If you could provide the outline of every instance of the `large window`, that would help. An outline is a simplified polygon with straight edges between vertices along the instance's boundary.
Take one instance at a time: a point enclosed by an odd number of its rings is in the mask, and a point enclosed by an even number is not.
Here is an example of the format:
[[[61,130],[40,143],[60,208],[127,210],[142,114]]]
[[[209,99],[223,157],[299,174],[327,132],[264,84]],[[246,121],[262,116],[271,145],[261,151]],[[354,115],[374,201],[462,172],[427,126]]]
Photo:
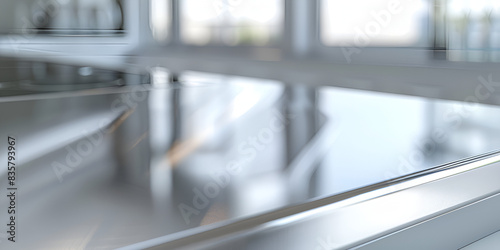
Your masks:
[[[379,46],[412,47],[422,45],[426,43],[428,36],[428,20],[429,6],[426,0],[415,0],[411,1],[403,0],[322,0],[321,5],[321,39],[324,44],[328,46],[349,46],[364,47]]]
[[[302,8],[316,8],[315,1],[304,1],[302,5],[291,4],[285,11],[285,0],[182,0],[171,6],[171,0],[151,0],[151,21],[155,40],[167,42],[169,34],[178,41],[186,45],[209,46],[268,46],[277,47],[288,45],[282,38],[296,39],[291,43],[312,45],[312,50],[324,52],[327,57],[338,58],[354,53],[359,54],[362,48],[368,47],[389,49],[367,49],[361,60],[378,61],[381,54],[397,61],[426,60],[429,56],[417,50],[402,50],[398,48],[433,48],[447,50],[447,60],[481,60],[500,61],[500,1],[496,0],[319,0],[318,12],[310,12]],[[306,35],[293,36],[295,31],[309,29],[308,32],[297,32]],[[319,20],[318,29],[308,24],[316,24]],[[316,47],[318,37],[321,45]],[[338,48],[349,48],[346,50],[338,50]],[[285,12],[288,16],[285,24]],[[389,56],[386,52],[394,53]]]
[[[447,6],[448,20],[448,48],[454,50],[459,49],[463,50],[472,49],[496,49],[500,48],[500,44],[499,40],[500,36],[499,27],[497,22],[500,15],[500,1],[496,0],[481,0],[477,1],[463,0],[449,0]]]
[[[181,19],[180,18],[181,38],[185,44],[204,45],[210,44],[235,46],[233,45],[255,45],[259,46],[275,44],[280,38],[284,12],[284,0],[214,0],[210,1],[202,0],[183,0],[180,7]]]

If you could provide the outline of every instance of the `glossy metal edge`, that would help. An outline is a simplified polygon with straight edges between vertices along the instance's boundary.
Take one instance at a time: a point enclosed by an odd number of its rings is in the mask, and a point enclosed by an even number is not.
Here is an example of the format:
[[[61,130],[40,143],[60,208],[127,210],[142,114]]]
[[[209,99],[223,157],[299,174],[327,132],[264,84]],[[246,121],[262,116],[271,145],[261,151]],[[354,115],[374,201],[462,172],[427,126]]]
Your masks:
[[[256,237],[272,230],[274,235],[278,232],[291,233],[291,228],[314,224],[316,228],[322,228],[317,225],[334,225],[335,229],[332,234],[343,235],[333,248],[339,248],[352,247],[406,226],[453,209],[460,205],[471,203],[488,195],[500,192],[500,184],[496,179],[488,180],[494,176],[500,174],[500,166],[494,163],[500,162],[500,151],[493,152],[442,165],[437,167],[336,195],[302,204],[295,205],[253,217],[219,223],[153,239],[128,246],[121,249],[134,249],[141,248],[164,249],[187,248],[215,245],[222,249],[226,243],[236,242],[245,237]],[[427,209],[421,209],[411,216],[399,219],[393,223],[363,224],[361,231],[342,230],[342,227],[353,228],[353,221],[360,213],[366,217],[367,212],[373,211],[373,205],[383,206],[384,202],[392,205],[384,208],[391,212],[391,206],[400,208],[406,206],[397,200],[410,193],[419,191],[437,193],[446,193],[446,195],[431,196],[421,201],[430,204]],[[478,180],[483,181],[484,185],[476,185],[473,192],[466,192],[456,196],[451,195],[460,188]],[[328,224],[328,218],[342,218],[343,223]],[[291,235],[295,240],[300,239],[305,242],[304,235]],[[439,201],[437,206],[432,204],[436,202],[435,198]],[[318,236],[325,233],[317,231]],[[374,214],[371,216],[380,217],[380,215]]]

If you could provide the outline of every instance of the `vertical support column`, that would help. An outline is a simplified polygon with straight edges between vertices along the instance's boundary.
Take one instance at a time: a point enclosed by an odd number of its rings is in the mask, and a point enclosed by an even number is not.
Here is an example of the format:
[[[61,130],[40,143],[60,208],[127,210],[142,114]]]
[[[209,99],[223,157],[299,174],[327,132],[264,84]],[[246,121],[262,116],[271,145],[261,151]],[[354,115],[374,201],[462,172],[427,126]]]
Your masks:
[[[301,57],[314,56],[316,53],[316,48],[319,43],[319,21],[318,12],[319,0],[286,0],[285,5],[284,40],[285,51],[288,56],[297,57]]]
[[[446,50],[448,49],[447,38],[447,25],[446,0],[433,0],[432,11],[431,9],[432,17],[431,21],[433,33],[433,39],[432,43],[433,47],[433,57],[436,59],[446,59]]]
[[[182,43],[180,27],[181,15],[181,10],[180,1],[182,0],[171,0],[172,2],[172,9],[171,16],[172,14],[171,31],[171,41],[172,45],[179,45]]]
[[[316,90],[305,86],[308,84],[293,83],[288,86],[285,92],[285,111],[290,121],[287,125],[286,130],[287,161],[288,165],[310,140],[314,135],[317,129],[316,116]],[[284,32],[286,53],[288,57],[301,58],[315,56],[315,49],[319,41],[318,0],[287,0],[285,3],[285,23]]]

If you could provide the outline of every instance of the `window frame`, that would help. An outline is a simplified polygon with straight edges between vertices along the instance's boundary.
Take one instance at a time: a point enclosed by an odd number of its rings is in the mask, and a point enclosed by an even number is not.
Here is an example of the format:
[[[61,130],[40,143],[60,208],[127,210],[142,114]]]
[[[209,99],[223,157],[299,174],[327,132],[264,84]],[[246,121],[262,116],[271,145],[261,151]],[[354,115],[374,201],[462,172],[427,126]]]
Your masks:
[[[446,46],[446,35],[440,36],[435,31],[446,24],[434,22],[437,5],[446,3],[446,0],[427,0],[429,9],[425,18],[428,23],[422,24],[428,32],[415,46],[400,47],[396,46],[369,46],[361,48],[360,54],[354,54],[351,61],[346,59],[345,52],[341,46],[327,46],[321,40],[321,10],[322,0],[310,0],[306,1],[284,0],[284,12],[282,26],[281,38],[278,43],[263,46],[255,45],[236,45],[232,46],[220,44],[194,45],[184,43],[180,35],[180,0],[169,0],[172,4],[171,13],[172,19],[169,40],[161,44],[165,51],[171,52],[204,53],[209,56],[236,57],[252,60],[255,54],[266,49],[272,49],[280,52],[282,59],[306,58],[310,60],[352,64],[417,65],[428,64],[436,60],[446,59],[447,55]],[[297,41],[301,38],[307,38],[302,41]]]

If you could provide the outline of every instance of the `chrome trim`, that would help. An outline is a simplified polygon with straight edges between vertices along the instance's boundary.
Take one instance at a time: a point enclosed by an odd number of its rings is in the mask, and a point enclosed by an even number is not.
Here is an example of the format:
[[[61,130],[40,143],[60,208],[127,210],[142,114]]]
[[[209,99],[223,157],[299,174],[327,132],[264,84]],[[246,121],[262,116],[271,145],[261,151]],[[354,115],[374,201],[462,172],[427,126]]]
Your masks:
[[[461,184],[476,180],[480,177],[480,181],[490,184],[480,186],[466,194],[459,193],[456,197],[447,196],[439,197],[422,198],[423,200],[436,198],[449,200],[417,212],[391,224],[381,225],[368,225],[355,235],[342,238],[335,245],[341,248],[352,247],[381,236],[391,230],[398,230],[403,227],[454,209],[459,205],[469,204],[487,196],[500,192],[500,182],[488,182],[486,178],[500,174],[500,166],[491,164],[500,162],[500,151],[495,151],[433,168],[336,195],[270,212],[259,216],[215,224],[153,239],[128,246],[120,249],[135,249],[139,248],[166,249],[187,248],[215,245],[219,248],[230,242],[241,240],[243,236],[250,237],[271,229],[286,234],[293,228],[297,230],[307,230],[314,223],[314,228],[337,227],[334,231],[339,229],[337,224],[326,223],[333,218],[342,218],[342,223],[346,224],[345,219],[356,218],[356,214],[374,212],[366,206],[381,205],[385,201],[397,202],[398,206],[408,206],[400,199],[406,195],[421,191],[426,194],[442,189],[458,191],[457,187],[468,186]],[[469,172],[471,176],[462,175]],[[433,187],[439,189],[428,190]]]

